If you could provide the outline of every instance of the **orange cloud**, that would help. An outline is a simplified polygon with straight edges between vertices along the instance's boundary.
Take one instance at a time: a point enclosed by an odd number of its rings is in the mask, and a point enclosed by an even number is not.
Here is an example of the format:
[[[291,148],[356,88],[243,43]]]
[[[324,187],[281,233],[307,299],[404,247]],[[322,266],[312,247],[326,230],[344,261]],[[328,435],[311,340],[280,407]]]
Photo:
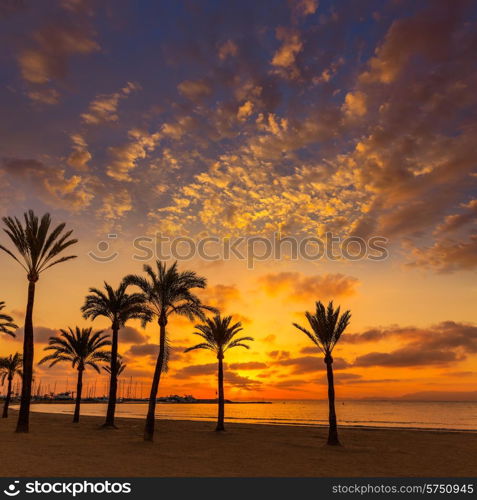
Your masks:
[[[43,202],[47,204],[72,211],[80,210],[88,206],[94,197],[94,195],[85,179],[77,175],[73,175],[68,178],[64,170],[48,166],[39,161],[32,159],[23,159],[13,158],[4,160],[3,165],[3,170],[12,181],[12,185],[20,182],[22,186],[22,195],[25,196],[25,187],[29,186]]]
[[[341,343],[357,344],[362,343],[374,343],[387,340],[391,338],[405,342],[404,346],[389,352],[376,351],[359,356],[355,361],[354,366],[391,366],[398,367],[444,365],[453,362],[464,361],[468,355],[477,353],[477,326],[472,324],[460,323],[452,321],[445,321],[427,328],[405,327],[375,328],[359,334],[343,334]]]
[[[395,81],[412,57],[422,54],[432,58],[445,58],[447,54],[447,41],[454,30],[461,11],[465,7],[464,3],[452,5],[442,2],[434,2],[430,4],[430,8],[420,12],[416,16],[397,20],[393,22],[383,42],[376,50],[376,54],[368,63],[368,69],[360,75],[360,81],[364,83],[372,83],[377,82],[385,84],[389,84]]]
[[[147,157],[148,153],[154,150],[160,137],[159,133],[150,134],[138,129],[131,129],[128,134],[131,139],[129,142],[121,146],[111,147],[109,150],[112,158],[107,168],[107,174],[111,177],[117,180],[127,181],[131,181],[130,171],[136,168],[138,161]]]
[[[346,115],[350,117],[361,117],[365,115],[367,111],[367,104],[366,95],[360,91],[350,92],[346,94],[344,103],[342,108]]]
[[[45,104],[50,105],[57,104],[59,101],[60,95],[58,91],[54,89],[50,88],[38,88],[40,89],[30,90],[27,92],[27,96],[33,101],[40,104]]]
[[[283,42],[279,49],[275,53],[271,62],[272,66],[278,68],[279,74],[293,78],[297,78],[299,75],[299,71],[295,63],[297,55],[303,50],[303,44],[299,32],[282,27],[276,29],[276,38]]]
[[[359,283],[358,279],[353,277],[340,274],[327,274],[311,276],[306,276],[297,272],[283,272],[279,273],[271,273],[260,277],[258,281],[269,295],[275,296],[279,293],[286,294],[290,299],[301,302],[322,300],[349,296],[356,293],[356,287]]]
[[[73,149],[72,153],[68,156],[67,161],[68,165],[78,170],[88,170],[88,163],[92,158],[91,154],[87,148],[87,144],[83,137],[79,134],[72,134],[70,137],[73,144]]]
[[[236,56],[238,53],[238,46],[231,40],[227,40],[225,43],[220,46],[218,52],[218,56],[221,61],[223,61],[230,57]]]
[[[461,213],[457,214],[453,214],[445,217],[444,222],[435,229],[437,234],[449,233],[454,232],[464,227],[464,226],[477,223],[477,199],[474,199],[469,202],[460,206],[465,210]]]
[[[136,83],[128,82],[120,91],[112,94],[100,95],[95,98],[89,105],[87,111],[81,115],[82,120],[87,124],[97,124],[105,122],[116,122],[119,118],[117,111],[120,100],[125,98],[132,92],[137,90],[141,87]]]
[[[120,343],[141,344],[148,342],[148,337],[141,332],[137,329],[131,326],[125,326],[120,329]],[[107,331],[111,336],[111,330],[109,329]]]
[[[314,14],[318,8],[318,0],[289,0],[289,3],[292,9],[292,11],[296,17],[305,17]]]
[[[205,304],[215,307],[222,311],[228,309],[231,304],[235,304],[240,299],[241,295],[239,289],[234,285],[216,284],[218,285],[209,286],[203,290],[200,290],[198,293]]]
[[[271,364],[288,367],[291,367],[291,375],[301,374],[325,370],[326,366],[323,360],[323,356],[318,355],[316,356],[303,356],[278,360],[275,361]],[[335,370],[340,370],[345,369],[351,366],[347,361],[339,357],[334,357],[334,361],[333,366]]]
[[[178,89],[180,93],[189,99],[195,101],[207,96],[210,95],[212,90],[210,86],[206,81],[202,80],[187,80],[182,82],[178,85]]]
[[[411,267],[421,267],[433,270],[440,273],[449,273],[461,270],[471,270],[477,268],[477,234],[471,234],[466,240],[460,241],[453,239],[446,238],[437,240],[432,246],[420,248],[412,247],[412,252],[408,265]]]
[[[105,194],[102,198],[102,204],[97,213],[103,218],[107,220],[115,220],[120,218],[133,209],[131,196],[128,190],[124,188],[120,188]]]
[[[35,84],[44,84],[56,78],[65,78],[67,71],[67,64],[69,56],[77,54],[87,54],[99,50],[99,45],[92,39],[90,34],[81,28],[72,26],[55,26],[51,25],[33,34],[34,46],[21,51],[18,57],[18,62],[22,76],[27,82]]]
[[[234,387],[250,391],[254,390],[255,391],[261,390],[262,382],[249,377],[243,376],[230,369],[229,365],[225,363],[224,366],[224,380],[226,385],[230,387]],[[203,364],[186,366],[175,372],[174,377],[178,379],[193,379],[197,377],[211,376],[215,377],[217,373],[217,363],[207,363]]]
[[[254,105],[252,101],[247,100],[240,106],[237,112],[237,118],[242,121],[249,117],[253,112]]]
[[[254,361],[250,362],[232,363],[228,366],[233,370],[252,370],[263,369],[267,368],[267,364],[262,362],[257,362]]]

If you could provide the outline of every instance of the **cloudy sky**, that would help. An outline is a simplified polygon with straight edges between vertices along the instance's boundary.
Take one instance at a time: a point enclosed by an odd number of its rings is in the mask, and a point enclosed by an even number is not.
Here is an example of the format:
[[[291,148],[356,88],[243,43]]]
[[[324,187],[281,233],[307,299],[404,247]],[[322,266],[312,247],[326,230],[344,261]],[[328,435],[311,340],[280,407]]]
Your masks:
[[[241,237],[323,237],[327,231],[338,237],[386,237],[389,256],[386,260],[269,259],[258,262],[252,269],[239,259],[205,262],[197,258],[179,264],[207,276],[210,285],[201,297],[242,321],[246,333],[256,338],[252,350],[232,353],[228,361],[228,393],[231,398],[325,398],[324,365],[303,335],[292,327],[317,300],[333,300],[353,312],[352,324],[335,351],[339,397],[396,397],[418,393],[431,398],[457,391],[455,398],[476,398],[477,324],[476,309],[477,221],[477,92],[477,8],[474,1],[328,1],[322,0],[137,2],[122,0],[1,0],[0,11],[0,214],[19,215],[28,207],[66,222],[80,240],[75,250],[79,258],[48,271],[39,282],[35,317],[38,358],[48,337],[64,326],[87,325],[78,312],[88,288],[109,280],[114,286],[124,274],[141,271],[142,263],[132,258],[132,239],[160,233],[171,236],[236,238]],[[192,324],[180,318],[169,326],[174,350],[161,392],[214,396],[215,360],[207,353],[181,353],[193,341]],[[123,332],[120,349],[129,364],[124,374],[147,387],[157,354],[157,327],[132,324]],[[1,255],[0,298],[21,325],[23,321],[27,283],[20,267],[5,255]],[[37,368],[39,381],[63,385],[74,376],[69,367],[52,370]],[[87,252],[103,253],[102,240],[119,256],[105,264],[91,259]],[[16,339],[0,338],[1,354],[21,349],[21,330]]]

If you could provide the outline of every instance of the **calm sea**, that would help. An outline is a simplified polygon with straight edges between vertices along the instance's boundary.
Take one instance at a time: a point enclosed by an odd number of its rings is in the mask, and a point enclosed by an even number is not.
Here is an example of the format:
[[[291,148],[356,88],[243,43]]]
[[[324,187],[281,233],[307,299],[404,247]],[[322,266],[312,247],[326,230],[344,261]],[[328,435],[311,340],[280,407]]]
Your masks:
[[[442,429],[477,431],[477,402],[414,402],[392,401],[347,401],[337,404],[338,423],[343,426],[366,427],[381,427],[431,429]],[[327,424],[327,401],[275,401],[271,404],[226,404],[226,419],[231,422],[264,424],[320,426]],[[162,403],[157,405],[156,418],[184,420],[215,421],[217,409],[215,404],[166,404]],[[147,405],[142,403],[122,403],[117,405],[117,417],[143,418],[147,411]],[[73,414],[73,404],[32,404],[32,411]],[[81,414],[94,416],[105,415],[107,404],[82,404]]]

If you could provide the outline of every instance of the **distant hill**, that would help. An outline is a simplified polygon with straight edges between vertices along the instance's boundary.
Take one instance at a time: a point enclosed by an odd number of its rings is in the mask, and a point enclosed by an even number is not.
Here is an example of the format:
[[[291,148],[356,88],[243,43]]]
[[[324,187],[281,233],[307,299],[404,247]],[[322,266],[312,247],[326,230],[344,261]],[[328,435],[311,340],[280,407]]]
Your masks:
[[[411,393],[404,395],[399,398],[400,400],[417,401],[477,401],[477,391],[423,391],[419,392]]]

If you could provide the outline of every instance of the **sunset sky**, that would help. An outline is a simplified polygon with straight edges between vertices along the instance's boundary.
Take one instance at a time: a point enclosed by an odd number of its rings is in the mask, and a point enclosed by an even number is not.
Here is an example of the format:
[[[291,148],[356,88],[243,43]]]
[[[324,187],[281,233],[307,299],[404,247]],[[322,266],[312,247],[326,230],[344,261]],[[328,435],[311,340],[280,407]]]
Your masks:
[[[339,237],[386,237],[389,256],[384,260],[268,259],[251,266],[237,258],[205,262],[198,257],[179,264],[181,269],[192,269],[209,279],[201,298],[243,322],[244,333],[255,338],[250,351],[235,349],[227,355],[226,396],[231,399],[326,398],[325,364],[308,339],[293,327],[318,300],[331,300],[352,312],[351,324],[334,352],[338,398],[401,397],[431,399],[477,399],[477,119],[477,3],[470,1],[239,0],[187,0],[146,2],[109,0],[4,0],[0,2],[0,215],[20,215],[30,207],[40,214],[49,211],[56,222],[66,222],[80,242],[74,249],[79,258],[46,271],[38,283],[34,318],[37,361],[49,336],[68,326],[91,326],[78,311],[90,286],[101,287],[104,279],[116,286],[125,274],[141,272],[143,263],[134,258],[133,238],[161,233],[170,236],[237,238],[242,237],[323,237],[328,231]],[[168,372],[161,382],[160,397],[173,393],[215,398],[216,359],[208,352],[182,353],[195,342],[192,323],[179,317],[168,326],[173,349]],[[132,323],[120,334],[120,350],[128,366],[121,379],[141,383],[146,396],[157,354],[158,326]],[[23,325],[27,283],[23,270],[4,253],[0,254],[0,296],[18,324]],[[36,367],[36,382],[72,388],[75,373],[66,365],[53,368]],[[21,351],[22,331],[15,338],[0,337],[0,355]],[[118,257],[108,262],[97,262],[87,254],[92,251],[101,256],[117,251]],[[94,328],[108,328],[107,321],[96,320]],[[110,250],[97,245],[108,240]]]

